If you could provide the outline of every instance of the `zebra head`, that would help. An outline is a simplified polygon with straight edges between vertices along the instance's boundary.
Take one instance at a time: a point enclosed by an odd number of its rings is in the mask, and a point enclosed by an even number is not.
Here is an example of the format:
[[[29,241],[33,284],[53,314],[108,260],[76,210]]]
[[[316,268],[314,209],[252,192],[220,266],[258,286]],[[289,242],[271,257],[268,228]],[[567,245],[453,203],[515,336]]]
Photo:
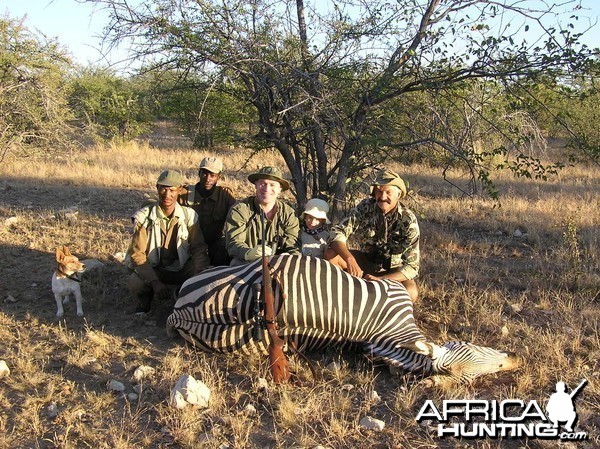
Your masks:
[[[520,363],[518,356],[511,352],[501,351],[487,347],[479,346],[463,341],[453,341],[440,346],[424,341],[412,342],[410,349],[420,354],[425,355],[431,358],[431,374],[441,381],[449,380],[461,383],[469,383],[481,375],[516,369]]]

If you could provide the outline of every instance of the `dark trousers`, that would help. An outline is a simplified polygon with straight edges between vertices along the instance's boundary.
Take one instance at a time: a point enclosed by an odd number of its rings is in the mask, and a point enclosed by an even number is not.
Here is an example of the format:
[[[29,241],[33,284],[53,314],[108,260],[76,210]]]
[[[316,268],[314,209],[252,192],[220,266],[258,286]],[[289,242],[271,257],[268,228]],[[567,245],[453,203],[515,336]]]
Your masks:
[[[353,255],[356,260],[358,264],[365,274],[378,275],[385,273],[391,273],[397,270],[385,270],[381,268],[377,265],[372,262],[368,254],[358,250],[350,250],[351,254]]]
[[[226,249],[225,241],[225,237],[221,237],[221,238],[208,244],[208,252],[210,261],[212,266],[219,266],[230,265],[231,259]]]
[[[195,274],[193,264],[190,258],[186,263],[182,269],[178,271],[169,271],[159,267],[153,269],[159,280],[163,283],[172,286],[174,291],[178,289],[184,282]],[[130,292],[137,300],[140,306],[145,309],[149,309],[153,296],[153,290],[150,284],[143,279],[134,271],[130,276],[128,282],[128,288]]]

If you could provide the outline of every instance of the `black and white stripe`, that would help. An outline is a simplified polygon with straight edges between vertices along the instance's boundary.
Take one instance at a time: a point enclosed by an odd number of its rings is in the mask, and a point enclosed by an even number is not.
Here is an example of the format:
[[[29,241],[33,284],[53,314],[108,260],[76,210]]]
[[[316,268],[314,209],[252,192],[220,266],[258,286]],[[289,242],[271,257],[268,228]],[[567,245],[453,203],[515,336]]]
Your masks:
[[[469,358],[477,358],[477,346],[458,343],[454,346],[438,346],[426,341],[414,322],[412,303],[406,290],[401,283],[389,280],[367,281],[350,275],[324,260],[304,256],[284,254],[272,257],[269,262],[272,271],[274,295],[281,337],[301,351],[315,350],[331,344],[344,345],[358,345],[371,356],[408,371],[417,372],[424,375],[453,373],[452,367]],[[180,289],[179,298],[167,322],[169,328],[177,331],[186,339],[205,351],[227,352],[240,351],[248,352],[267,351],[266,329],[259,341],[255,340],[253,330],[255,325],[254,314],[253,284],[262,282],[262,268],[260,260],[250,264],[231,267],[217,267],[206,271],[188,280]],[[507,354],[488,348],[481,348],[494,352],[496,357],[507,358]],[[491,358],[486,351],[485,358]]]

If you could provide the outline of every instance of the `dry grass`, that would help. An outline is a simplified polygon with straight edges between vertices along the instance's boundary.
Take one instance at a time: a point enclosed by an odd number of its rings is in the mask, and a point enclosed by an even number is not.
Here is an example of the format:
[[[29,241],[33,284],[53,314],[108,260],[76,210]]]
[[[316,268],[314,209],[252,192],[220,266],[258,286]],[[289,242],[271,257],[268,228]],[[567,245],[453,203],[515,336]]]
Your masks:
[[[90,148],[70,157],[5,161],[0,167],[0,244],[5,265],[0,275],[0,299],[13,298],[0,304],[0,356],[11,368],[10,376],[0,380],[0,447],[64,448],[261,447],[481,447],[551,447],[556,443],[525,439],[511,441],[438,439],[427,425],[417,424],[414,419],[425,399],[461,398],[546,400],[559,379],[574,387],[584,377],[589,383],[577,400],[578,430],[585,430],[592,439],[577,446],[597,447],[600,434],[600,333],[599,278],[600,170],[596,167],[570,167],[547,183],[515,179],[501,172],[496,181],[505,193],[500,207],[488,200],[462,200],[427,166],[396,167],[417,191],[410,204],[421,215],[423,261],[421,302],[416,309],[417,320],[425,333],[437,342],[460,339],[519,352],[525,365],[516,372],[487,377],[471,386],[429,387],[408,377],[394,377],[381,367],[374,367],[359,355],[327,352],[313,356],[322,380],[313,384],[307,367],[297,361],[295,368],[307,381],[304,386],[261,389],[257,378],[269,376],[263,358],[203,354],[167,337],[158,317],[142,322],[132,321],[133,304],[126,291],[126,269],[110,257],[126,249],[129,239],[129,216],[147,195],[152,195],[155,178],[165,168],[180,169],[190,183],[195,181],[197,164],[207,153],[184,149],[159,149],[135,142],[126,146]],[[106,264],[101,273],[89,276],[83,285],[85,319],[76,318],[73,304],[66,306],[64,321],[57,321],[50,286],[54,248],[65,243],[81,258],[98,258]],[[172,410],[167,404],[169,393],[179,376],[188,373],[208,384],[213,393],[209,410]],[[251,192],[245,175],[260,164],[280,164],[276,154],[262,154],[248,163],[249,152],[229,149],[221,151],[228,172],[225,182],[241,197]],[[142,364],[157,368],[136,400],[108,392],[107,381],[115,379],[125,383],[127,393],[133,392],[132,372]],[[366,414],[387,422],[382,433],[365,431],[357,425]],[[77,220],[65,218],[59,211],[75,205],[79,211]],[[325,367],[335,359],[342,368],[332,373]],[[51,418],[47,408],[55,403],[59,415]],[[373,389],[382,397],[380,403],[372,400]],[[2,224],[10,217],[17,217],[16,223]],[[514,237],[516,228],[526,235]]]

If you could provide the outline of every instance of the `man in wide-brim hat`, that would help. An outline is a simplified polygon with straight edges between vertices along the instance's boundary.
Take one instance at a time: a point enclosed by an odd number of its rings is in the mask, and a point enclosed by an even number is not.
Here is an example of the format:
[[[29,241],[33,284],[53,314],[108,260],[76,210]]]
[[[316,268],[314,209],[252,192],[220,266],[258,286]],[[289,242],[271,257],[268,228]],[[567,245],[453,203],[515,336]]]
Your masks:
[[[367,279],[392,279],[402,282],[407,289],[414,303],[418,298],[418,288],[414,279],[418,276],[420,264],[420,251],[419,247],[420,233],[416,215],[400,201],[407,193],[406,183],[395,171],[385,169],[378,172],[371,186],[372,190],[371,197],[364,200],[351,210],[340,223],[332,228],[333,236],[330,246],[344,261],[348,272],[356,276],[363,276]]]
[[[289,189],[290,185],[277,167],[266,166],[248,176],[248,180],[255,185],[255,195],[249,197],[239,201],[230,209],[225,226],[226,247],[234,265],[251,262],[260,258],[263,254],[261,214],[264,214],[265,230],[265,255],[298,252],[298,245],[299,223],[293,208],[279,199],[280,194],[284,191]]]

